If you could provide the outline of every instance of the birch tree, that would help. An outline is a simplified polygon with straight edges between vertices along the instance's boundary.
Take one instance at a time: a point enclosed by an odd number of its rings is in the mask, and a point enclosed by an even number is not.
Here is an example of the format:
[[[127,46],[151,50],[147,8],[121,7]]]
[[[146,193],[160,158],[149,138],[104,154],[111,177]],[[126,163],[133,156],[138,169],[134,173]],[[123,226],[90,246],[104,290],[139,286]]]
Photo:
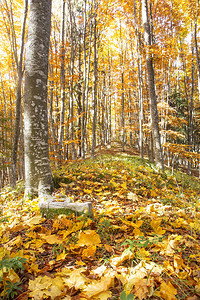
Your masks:
[[[32,197],[38,194],[40,195],[52,192],[53,186],[53,180],[50,168],[49,160],[48,137],[47,97],[48,60],[51,22],[51,0],[30,0],[30,11],[26,51],[25,68],[24,108],[24,126],[25,148],[25,196]]]

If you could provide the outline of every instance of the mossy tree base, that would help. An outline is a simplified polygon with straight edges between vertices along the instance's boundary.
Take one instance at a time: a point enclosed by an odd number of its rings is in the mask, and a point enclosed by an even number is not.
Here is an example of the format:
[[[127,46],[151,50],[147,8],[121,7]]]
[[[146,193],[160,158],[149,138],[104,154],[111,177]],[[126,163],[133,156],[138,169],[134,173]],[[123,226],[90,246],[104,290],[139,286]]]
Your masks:
[[[69,198],[62,198],[62,201],[58,201],[59,199],[58,200],[51,196],[48,196],[48,197],[41,199],[39,203],[39,207],[42,215],[46,217],[47,218],[53,218],[57,215],[63,214],[68,215],[72,214],[73,213],[80,215],[81,214],[86,214],[89,216],[93,217],[93,211],[92,204],[91,202],[81,203],[71,203]]]

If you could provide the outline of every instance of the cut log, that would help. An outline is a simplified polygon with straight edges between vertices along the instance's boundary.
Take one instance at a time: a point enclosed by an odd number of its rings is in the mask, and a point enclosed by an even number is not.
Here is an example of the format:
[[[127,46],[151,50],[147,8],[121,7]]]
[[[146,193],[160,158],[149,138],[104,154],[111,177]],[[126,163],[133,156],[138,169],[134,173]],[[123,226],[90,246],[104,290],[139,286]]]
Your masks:
[[[81,203],[78,202],[72,203],[70,199],[65,197],[65,198],[58,199],[52,196],[49,196],[44,198],[40,199],[39,204],[38,203],[40,210],[41,214],[47,218],[52,218],[58,215],[62,214],[69,215],[73,213],[77,214],[78,215],[82,214],[86,214],[91,217],[93,217],[93,209],[92,204],[91,202]]]

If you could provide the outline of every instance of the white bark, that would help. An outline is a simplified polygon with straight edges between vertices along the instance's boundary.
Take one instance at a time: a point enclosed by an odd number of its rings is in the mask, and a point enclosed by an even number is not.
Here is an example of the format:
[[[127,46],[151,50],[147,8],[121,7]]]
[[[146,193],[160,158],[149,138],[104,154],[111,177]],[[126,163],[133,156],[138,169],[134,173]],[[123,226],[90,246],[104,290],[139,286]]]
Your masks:
[[[36,194],[42,194],[51,193],[53,185],[53,181],[50,169],[49,160],[48,137],[47,97],[48,58],[49,54],[49,45],[51,21],[51,0],[42,1],[38,0],[30,0],[30,10],[28,34],[26,50],[25,71],[24,105],[24,126],[25,148],[25,195],[32,197]]]

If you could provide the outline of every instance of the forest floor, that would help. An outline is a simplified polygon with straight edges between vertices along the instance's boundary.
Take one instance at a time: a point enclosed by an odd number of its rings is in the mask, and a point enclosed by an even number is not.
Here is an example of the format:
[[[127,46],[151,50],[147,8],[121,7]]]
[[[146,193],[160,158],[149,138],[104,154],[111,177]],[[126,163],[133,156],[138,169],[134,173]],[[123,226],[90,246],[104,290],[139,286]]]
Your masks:
[[[46,219],[41,216],[38,206],[38,199],[25,202],[23,196],[23,183],[19,184],[17,190],[4,189],[0,195],[0,208],[1,212],[0,221],[0,299],[16,299],[20,300],[35,299],[67,299],[77,300],[92,299],[109,300],[120,299],[124,300],[139,299],[157,299],[172,300],[179,299],[196,300],[200,299],[200,183],[198,179],[177,171],[172,175],[168,169],[165,173],[158,172],[153,164],[138,158],[135,153],[128,151],[121,153],[119,148],[112,149],[102,149],[95,159],[79,160],[64,164],[62,168],[53,172],[58,185],[55,196],[61,193],[70,197],[72,202],[92,201],[94,212],[94,217],[72,215],[68,216],[61,215],[53,219]]]

